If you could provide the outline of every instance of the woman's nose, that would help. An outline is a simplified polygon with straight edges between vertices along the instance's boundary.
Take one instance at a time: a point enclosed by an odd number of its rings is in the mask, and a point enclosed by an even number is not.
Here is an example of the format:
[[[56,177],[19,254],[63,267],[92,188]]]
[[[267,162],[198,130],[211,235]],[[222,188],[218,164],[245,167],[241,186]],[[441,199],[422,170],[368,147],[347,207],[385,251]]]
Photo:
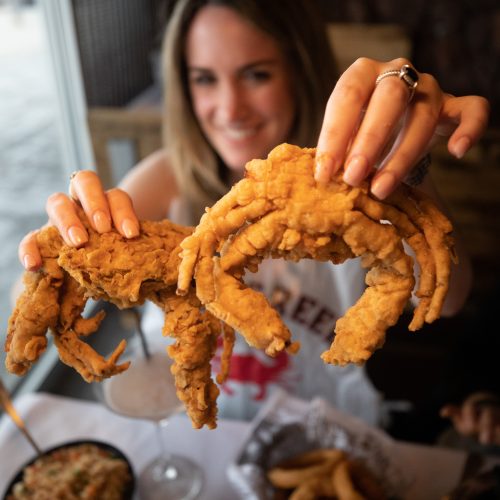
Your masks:
[[[247,108],[246,97],[243,89],[235,83],[222,85],[219,94],[218,110],[220,119],[229,122],[239,120],[244,117],[247,112]]]

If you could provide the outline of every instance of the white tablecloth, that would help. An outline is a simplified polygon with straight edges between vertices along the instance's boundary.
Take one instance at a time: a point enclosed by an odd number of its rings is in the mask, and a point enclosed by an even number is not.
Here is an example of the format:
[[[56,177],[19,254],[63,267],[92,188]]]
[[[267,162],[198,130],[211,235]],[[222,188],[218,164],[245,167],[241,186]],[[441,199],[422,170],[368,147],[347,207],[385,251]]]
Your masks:
[[[41,393],[29,393],[14,400],[14,405],[40,446],[45,449],[67,440],[87,438],[105,441],[115,445],[128,456],[137,474],[159,451],[155,427],[151,422],[122,417],[111,412],[100,404]],[[252,428],[250,423],[220,419],[216,430],[203,429],[194,431],[188,418],[182,414],[173,417],[165,430],[170,450],[191,458],[203,468],[205,481],[200,500],[234,500],[239,497],[226,477],[227,466],[235,459]],[[400,457],[415,474],[415,480],[407,494],[406,500],[438,500],[458,482],[462,474],[466,458],[465,452],[397,442],[396,446]],[[3,493],[8,483],[20,466],[34,455],[34,451],[21,433],[7,416],[3,415],[0,421],[0,493]]]
[[[100,404],[40,393],[30,393],[14,400],[14,405],[42,449],[46,449],[67,440],[90,438],[108,442],[116,446],[128,456],[136,473],[142,469],[159,451],[154,423],[122,417],[111,412]],[[247,434],[248,424],[236,421],[220,420],[216,430],[203,429],[194,431],[186,415],[175,415],[165,430],[170,450],[188,456],[200,465],[204,471],[205,481],[200,500],[233,500],[237,497],[226,477],[226,466],[234,457]],[[3,415],[0,421],[0,493],[3,493],[8,483],[21,465],[33,456],[34,452],[30,445],[7,416]]]

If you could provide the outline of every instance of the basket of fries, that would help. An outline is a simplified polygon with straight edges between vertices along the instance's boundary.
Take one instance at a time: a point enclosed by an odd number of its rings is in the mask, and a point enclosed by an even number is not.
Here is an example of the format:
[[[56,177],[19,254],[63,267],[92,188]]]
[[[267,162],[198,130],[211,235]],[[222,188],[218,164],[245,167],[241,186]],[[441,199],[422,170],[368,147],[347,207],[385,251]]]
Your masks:
[[[242,499],[254,500],[350,498],[375,500],[404,498],[405,491],[413,480],[411,473],[404,469],[393,440],[383,432],[337,410],[321,399],[316,399],[309,403],[289,396],[279,390],[255,419],[251,431],[235,461],[228,469],[228,477]]]

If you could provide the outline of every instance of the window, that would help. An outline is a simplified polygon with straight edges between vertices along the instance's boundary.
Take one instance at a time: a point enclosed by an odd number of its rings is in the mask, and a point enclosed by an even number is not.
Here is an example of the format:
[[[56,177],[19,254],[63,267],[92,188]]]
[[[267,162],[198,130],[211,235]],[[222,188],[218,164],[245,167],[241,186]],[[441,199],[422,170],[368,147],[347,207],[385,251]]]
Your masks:
[[[75,124],[75,117],[85,115],[74,110],[81,101],[78,77],[74,78],[65,68],[77,65],[77,60],[71,60],[71,48],[63,2],[49,2],[24,2],[0,4],[0,207],[0,294],[1,342],[3,346],[9,316],[13,307],[13,289],[23,273],[23,269],[17,258],[17,244],[26,233],[41,226],[46,222],[45,203],[49,193],[67,190],[69,172],[84,165],[92,166],[91,161],[79,158],[91,158],[85,138],[85,128]],[[35,389],[43,377],[43,367],[24,378],[7,374],[4,366],[5,354],[2,347],[0,360],[0,375],[11,391],[24,384]],[[51,352],[44,354],[45,367],[51,365]],[[57,56],[63,46],[65,50],[66,60]]]

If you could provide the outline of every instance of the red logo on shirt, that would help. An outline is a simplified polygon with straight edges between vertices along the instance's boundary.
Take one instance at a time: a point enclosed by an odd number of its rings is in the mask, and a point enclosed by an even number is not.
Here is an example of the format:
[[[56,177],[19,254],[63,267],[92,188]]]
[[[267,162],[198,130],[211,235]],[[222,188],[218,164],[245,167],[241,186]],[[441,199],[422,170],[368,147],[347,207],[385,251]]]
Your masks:
[[[270,363],[264,363],[252,354],[244,355],[233,354],[231,359],[230,368],[227,380],[231,380],[241,383],[253,383],[257,385],[259,390],[253,399],[257,401],[265,399],[266,395],[266,388],[268,384],[277,381],[282,373],[286,370],[290,363],[288,355],[285,351],[281,351],[275,358],[269,358]],[[231,395],[235,392],[226,383],[221,387],[227,394]],[[219,355],[216,360],[220,362]]]

